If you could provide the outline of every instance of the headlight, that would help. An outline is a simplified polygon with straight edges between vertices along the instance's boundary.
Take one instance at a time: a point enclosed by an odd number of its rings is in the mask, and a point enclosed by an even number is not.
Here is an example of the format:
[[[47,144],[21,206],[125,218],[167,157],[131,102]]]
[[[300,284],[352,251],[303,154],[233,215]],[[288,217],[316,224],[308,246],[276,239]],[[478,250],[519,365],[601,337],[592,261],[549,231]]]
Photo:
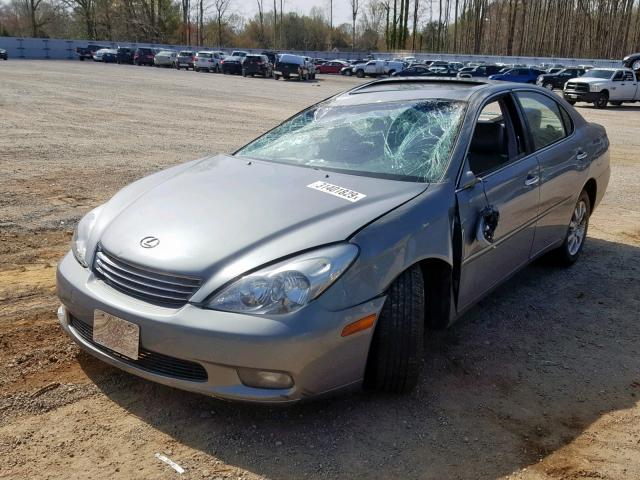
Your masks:
[[[71,248],[74,255],[78,262],[84,267],[88,266],[86,261],[87,247],[87,242],[100,212],[101,207],[97,207],[82,218],[76,227],[73,234]]]
[[[208,308],[230,312],[258,314],[284,314],[294,312],[316,298],[338,279],[354,261],[358,254],[358,247],[352,244],[338,244],[308,252],[264,268],[244,276],[214,296],[207,304]]]

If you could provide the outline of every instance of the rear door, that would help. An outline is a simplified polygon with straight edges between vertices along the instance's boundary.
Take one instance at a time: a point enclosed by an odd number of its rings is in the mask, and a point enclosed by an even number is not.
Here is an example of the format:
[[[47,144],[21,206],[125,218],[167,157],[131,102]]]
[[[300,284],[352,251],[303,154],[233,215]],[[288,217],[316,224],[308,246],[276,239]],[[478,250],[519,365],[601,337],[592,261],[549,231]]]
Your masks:
[[[586,152],[582,145],[587,141],[576,133],[571,118],[562,105],[557,102],[552,94],[523,90],[519,90],[514,93],[526,123],[530,141],[540,166],[540,207],[532,253],[535,256],[556,245],[564,239],[571,215],[580,190],[585,181],[586,170],[589,164]]]
[[[458,185],[457,197],[462,237],[462,261],[458,294],[458,306],[460,310],[469,306],[495,286],[529,261],[539,203],[539,169],[537,159],[528,149],[522,119],[512,96],[508,94],[490,99],[483,108],[477,121],[465,163],[465,168],[473,173],[479,182]],[[483,217],[492,211],[497,212],[499,216],[493,235],[493,242],[486,241],[477,231]]]
[[[621,84],[621,88],[623,93],[623,100],[628,101],[634,100],[636,98],[637,86],[638,83],[634,74],[630,71],[624,71],[623,80]]]

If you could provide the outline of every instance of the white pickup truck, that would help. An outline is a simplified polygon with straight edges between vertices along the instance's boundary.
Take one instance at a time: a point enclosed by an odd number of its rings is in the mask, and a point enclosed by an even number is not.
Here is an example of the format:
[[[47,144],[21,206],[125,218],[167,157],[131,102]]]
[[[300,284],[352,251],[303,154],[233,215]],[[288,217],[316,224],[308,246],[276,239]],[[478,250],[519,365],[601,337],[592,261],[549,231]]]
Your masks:
[[[563,98],[572,105],[578,102],[584,102],[593,103],[596,108],[606,108],[607,104],[620,105],[624,102],[635,102],[640,101],[640,92],[637,72],[629,68],[594,68],[586,72],[583,76],[571,79],[566,82],[563,89]]]
[[[400,61],[378,60],[371,60],[364,64],[359,64],[353,67],[353,74],[360,78],[367,76],[376,77],[382,75],[391,75],[395,72],[403,70],[405,68],[405,64]]]

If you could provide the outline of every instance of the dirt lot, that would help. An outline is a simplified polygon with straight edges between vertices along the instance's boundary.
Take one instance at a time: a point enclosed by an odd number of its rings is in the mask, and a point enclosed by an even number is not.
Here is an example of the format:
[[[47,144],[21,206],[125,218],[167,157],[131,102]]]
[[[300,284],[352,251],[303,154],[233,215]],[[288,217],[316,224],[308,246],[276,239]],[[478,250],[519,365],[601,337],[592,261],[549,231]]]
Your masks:
[[[157,69],[74,62],[12,61],[0,65],[0,478],[171,478],[179,475],[153,456],[162,452],[187,469],[182,478],[421,478],[426,479],[555,478],[640,478],[640,210],[639,108],[626,107],[597,111],[587,106],[579,108],[586,118],[606,126],[610,135],[613,171],[607,195],[592,219],[590,238],[581,261],[569,270],[558,270],[541,261],[528,268],[476,307],[451,329],[430,337],[423,376],[415,393],[403,397],[357,394],[282,409],[231,404],[149,383],[109,367],[80,352],[56,325],[55,264],[68,247],[72,226],[79,217],[137,177],[210,152],[231,151],[304,106],[348,87],[357,80],[333,78],[306,84]]]

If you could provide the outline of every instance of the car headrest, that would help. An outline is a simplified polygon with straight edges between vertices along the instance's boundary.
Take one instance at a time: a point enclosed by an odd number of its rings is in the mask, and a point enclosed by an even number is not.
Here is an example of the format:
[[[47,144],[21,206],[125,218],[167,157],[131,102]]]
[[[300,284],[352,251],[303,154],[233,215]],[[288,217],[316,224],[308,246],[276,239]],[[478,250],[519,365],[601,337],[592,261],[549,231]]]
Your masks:
[[[539,129],[541,124],[541,114],[540,110],[531,108],[524,108],[527,119],[531,129]]]
[[[502,124],[494,122],[479,122],[476,125],[473,137],[471,142],[470,149],[473,153],[490,154],[499,154],[505,152],[505,136],[504,127]]]

